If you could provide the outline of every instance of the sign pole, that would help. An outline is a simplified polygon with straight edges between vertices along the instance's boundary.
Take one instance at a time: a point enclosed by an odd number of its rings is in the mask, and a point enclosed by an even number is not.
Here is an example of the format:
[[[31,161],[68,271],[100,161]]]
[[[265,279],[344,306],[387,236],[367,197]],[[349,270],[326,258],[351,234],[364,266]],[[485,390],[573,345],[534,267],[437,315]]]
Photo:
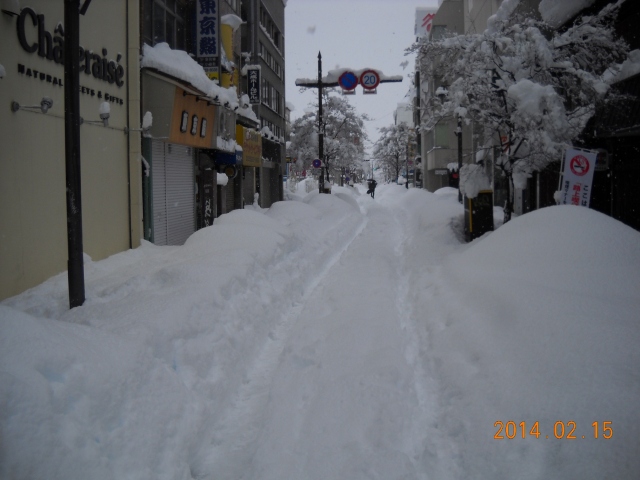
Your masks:
[[[322,96],[323,85],[322,80],[322,61],[321,52],[319,52],[318,57],[318,101],[319,105],[318,110],[318,142],[319,158],[322,162],[320,179],[319,182],[319,193],[325,193],[324,182],[325,163],[324,160],[324,147],[323,142],[324,138],[323,119]]]
[[[79,26],[80,0],[64,0],[64,20],[65,32],[64,55],[65,101],[65,149],[66,183],[67,224],[68,244],[68,282],[70,309],[84,304],[85,298],[82,221],[80,154],[80,110],[79,87]],[[85,2],[85,12],[89,2]]]
[[[345,72],[338,82],[330,81],[323,82],[322,75],[322,61],[321,52],[318,53],[318,78],[315,83],[306,79],[297,79],[294,85],[298,86],[318,89],[318,148],[319,158],[322,162],[321,173],[319,184],[319,189],[320,193],[324,193],[324,173],[326,167],[326,177],[329,182],[329,172],[325,165],[323,139],[324,141],[324,130],[322,112],[322,95],[323,87],[329,87],[342,86],[344,90],[352,90],[356,87],[358,83],[362,83],[365,93],[375,93],[376,88],[379,83],[390,82],[401,82],[403,78],[389,78],[382,80],[376,71],[368,69],[362,74],[360,79],[352,72]]]

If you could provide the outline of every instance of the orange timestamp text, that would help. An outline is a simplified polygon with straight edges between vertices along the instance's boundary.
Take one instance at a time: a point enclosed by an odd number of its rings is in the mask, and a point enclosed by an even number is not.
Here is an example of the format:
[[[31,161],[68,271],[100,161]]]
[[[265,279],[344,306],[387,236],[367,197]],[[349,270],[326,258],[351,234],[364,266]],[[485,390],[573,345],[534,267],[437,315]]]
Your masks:
[[[587,434],[578,434],[576,421],[571,421],[566,422],[560,421],[556,421],[553,426],[552,432],[548,434],[543,434],[540,430],[540,422],[537,421],[532,424],[528,424],[524,421],[517,423],[514,421],[495,421],[494,426],[497,430],[494,435],[494,440],[509,439],[532,437],[538,438],[542,437],[547,439],[551,438],[572,440],[581,438],[583,439],[587,438]],[[611,439],[613,435],[612,421],[596,422],[591,423],[592,431],[589,432],[588,438],[597,438]]]

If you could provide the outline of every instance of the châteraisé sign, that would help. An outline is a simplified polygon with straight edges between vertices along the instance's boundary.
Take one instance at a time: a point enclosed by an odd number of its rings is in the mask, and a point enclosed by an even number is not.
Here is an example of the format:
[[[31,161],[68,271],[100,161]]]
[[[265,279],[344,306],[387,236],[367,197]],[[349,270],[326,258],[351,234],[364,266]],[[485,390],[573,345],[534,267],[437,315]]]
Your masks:
[[[31,7],[24,7],[19,14],[17,24],[17,34],[20,45],[28,54],[37,53],[41,57],[58,64],[64,64],[64,29],[60,22],[52,33],[46,30],[44,14],[37,14]],[[80,46],[80,67],[82,72],[95,78],[120,87],[124,86],[125,67],[119,64],[121,57],[119,53],[115,61],[108,58],[108,52],[106,48],[102,48],[101,55],[95,53],[91,50],[86,50]],[[27,70],[36,76],[43,73],[19,65],[20,73],[27,73]],[[56,78],[61,86],[62,81]]]

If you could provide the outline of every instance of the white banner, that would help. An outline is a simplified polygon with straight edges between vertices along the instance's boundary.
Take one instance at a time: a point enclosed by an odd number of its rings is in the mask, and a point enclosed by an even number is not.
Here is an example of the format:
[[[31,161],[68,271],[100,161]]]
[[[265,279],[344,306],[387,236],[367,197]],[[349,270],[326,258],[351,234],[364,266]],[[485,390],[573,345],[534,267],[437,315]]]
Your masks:
[[[568,204],[589,207],[593,177],[596,165],[597,155],[598,151],[593,151],[574,148],[568,148],[565,153],[563,174],[560,192],[560,204]]]

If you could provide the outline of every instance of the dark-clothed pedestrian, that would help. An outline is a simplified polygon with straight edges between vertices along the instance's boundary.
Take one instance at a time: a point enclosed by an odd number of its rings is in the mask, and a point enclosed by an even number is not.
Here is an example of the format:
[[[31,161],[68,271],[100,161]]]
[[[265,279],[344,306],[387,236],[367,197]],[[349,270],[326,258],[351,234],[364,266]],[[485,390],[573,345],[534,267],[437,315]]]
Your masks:
[[[373,199],[375,194],[375,189],[377,185],[377,184],[376,180],[372,178],[367,180],[368,185],[368,189],[367,194],[370,194]]]

